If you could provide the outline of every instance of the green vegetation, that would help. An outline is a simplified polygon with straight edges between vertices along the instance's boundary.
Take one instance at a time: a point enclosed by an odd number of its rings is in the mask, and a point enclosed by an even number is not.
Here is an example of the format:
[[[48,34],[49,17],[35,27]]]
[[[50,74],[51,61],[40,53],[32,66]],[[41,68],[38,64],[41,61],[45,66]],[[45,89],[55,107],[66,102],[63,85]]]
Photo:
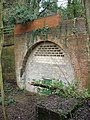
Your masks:
[[[13,97],[11,96],[10,96],[5,100],[5,104],[8,105],[14,105],[16,103]],[[0,96],[0,105],[2,105],[2,98]]]
[[[35,84],[33,85],[37,86],[37,89],[39,93],[44,94],[56,94],[67,98],[71,97],[80,98],[86,98],[90,97],[90,93],[89,93],[88,89],[82,88],[84,89],[80,90],[78,89],[79,83],[78,82],[75,84],[68,83],[68,85],[65,85],[62,81],[56,80],[44,79],[42,80],[34,80]]]
[[[36,0],[24,0],[21,2],[17,2],[17,0],[13,2],[9,3],[11,2],[4,0],[4,18],[3,16],[4,24],[7,25],[11,25],[19,23],[23,24],[29,21],[31,21],[38,18],[50,15],[56,14],[58,10],[59,12],[60,10],[60,14],[62,14],[63,18],[66,19],[72,19],[76,17],[82,17],[84,14],[84,10],[81,4],[80,0],[74,0],[70,1],[66,7],[62,7],[62,6],[59,7],[57,3],[58,0],[41,0],[43,1],[39,0],[38,1]]]
[[[61,12],[64,19],[72,19],[78,17],[84,17],[84,9],[82,5],[80,0],[70,0],[72,1],[68,2],[68,4],[66,8],[62,8],[61,6]]]

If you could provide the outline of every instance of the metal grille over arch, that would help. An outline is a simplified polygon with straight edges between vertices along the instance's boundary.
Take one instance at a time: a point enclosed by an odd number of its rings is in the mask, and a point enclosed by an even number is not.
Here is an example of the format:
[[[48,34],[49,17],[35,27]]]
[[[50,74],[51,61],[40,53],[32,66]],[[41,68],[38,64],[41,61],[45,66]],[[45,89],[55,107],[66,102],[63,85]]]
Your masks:
[[[23,81],[24,79],[24,83],[25,87],[27,90],[35,92],[36,90],[34,86],[29,84],[34,80],[32,79],[41,80],[43,78],[47,78],[55,80],[60,80],[64,82],[66,85],[68,80],[68,82],[70,82],[74,81],[74,73],[73,66],[71,64],[70,59],[69,57],[61,47],[54,43],[48,41],[44,41],[46,42],[43,42],[37,45],[32,51],[28,57],[25,67],[25,69],[22,76],[21,80]]]

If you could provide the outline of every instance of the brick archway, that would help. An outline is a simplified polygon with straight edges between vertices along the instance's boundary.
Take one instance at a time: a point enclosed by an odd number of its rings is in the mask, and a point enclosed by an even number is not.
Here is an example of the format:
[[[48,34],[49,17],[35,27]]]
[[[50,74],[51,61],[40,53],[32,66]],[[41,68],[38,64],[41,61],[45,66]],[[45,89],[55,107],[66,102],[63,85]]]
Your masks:
[[[31,47],[26,54],[24,58],[23,64],[22,67],[20,74],[21,78],[21,80],[24,80],[25,88],[28,90],[35,92],[35,87],[31,85],[30,86],[30,81],[31,83],[33,79],[42,79],[43,77],[46,78],[58,80],[62,80],[66,85],[68,81],[69,82],[70,82],[74,81],[75,77],[74,79],[74,71],[72,65],[71,65],[69,57],[67,53],[63,50],[62,46],[59,45],[53,42],[49,41],[42,41],[38,42]],[[28,83],[29,81],[29,85]]]
[[[35,47],[42,43],[49,42],[50,42],[57,45],[58,46],[62,49],[63,49],[63,46],[61,44],[54,41],[49,41],[51,40],[45,41],[39,40],[41,41],[38,41],[33,45],[29,48],[23,60],[23,61],[20,73],[20,77],[22,77],[24,70],[25,72],[25,67],[29,56]],[[65,53],[67,52],[65,51],[64,49]]]

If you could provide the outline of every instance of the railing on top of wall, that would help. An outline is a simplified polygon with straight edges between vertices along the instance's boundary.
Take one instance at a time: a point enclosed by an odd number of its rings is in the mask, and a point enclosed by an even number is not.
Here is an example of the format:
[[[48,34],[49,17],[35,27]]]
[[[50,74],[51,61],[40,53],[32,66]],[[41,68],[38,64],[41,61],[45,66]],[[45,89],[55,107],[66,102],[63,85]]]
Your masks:
[[[14,27],[12,26],[5,26],[3,30],[4,32],[4,40],[3,47],[11,46],[14,45]],[[1,35],[1,29],[3,28],[0,28],[0,37]]]
[[[4,34],[9,34],[7,35],[13,34],[14,30],[14,27],[12,26],[5,26],[3,30],[4,30]],[[0,28],[0,36],[1,34],[1,29],[3,28]]]

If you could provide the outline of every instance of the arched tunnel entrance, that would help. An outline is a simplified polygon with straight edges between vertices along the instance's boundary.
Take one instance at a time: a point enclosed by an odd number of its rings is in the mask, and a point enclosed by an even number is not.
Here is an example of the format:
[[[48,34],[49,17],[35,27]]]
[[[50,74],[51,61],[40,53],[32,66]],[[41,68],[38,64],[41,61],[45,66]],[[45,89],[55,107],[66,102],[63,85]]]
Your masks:
[[[21,76],[21,81],[23,81],[23,85],[25,88],[26,89],[33,92],[36,92],[36,88],[32,85],[29,84],[33,81],[33,79],[37,80],[41,80],[43,78],[47,78],[55,80],[60,80],[64,82],[66,85],[68,81],[69,83],[73,82],[75,78],[74,77],[74,70],[72,65],[70,59],[69,55],[58,45],[52,42],[48,41],[43,41],[45,42],[40,42],[38,45],[33,48],[32,52],[28,53],[28,56],[24,66],[24,71],[22,75]]]

